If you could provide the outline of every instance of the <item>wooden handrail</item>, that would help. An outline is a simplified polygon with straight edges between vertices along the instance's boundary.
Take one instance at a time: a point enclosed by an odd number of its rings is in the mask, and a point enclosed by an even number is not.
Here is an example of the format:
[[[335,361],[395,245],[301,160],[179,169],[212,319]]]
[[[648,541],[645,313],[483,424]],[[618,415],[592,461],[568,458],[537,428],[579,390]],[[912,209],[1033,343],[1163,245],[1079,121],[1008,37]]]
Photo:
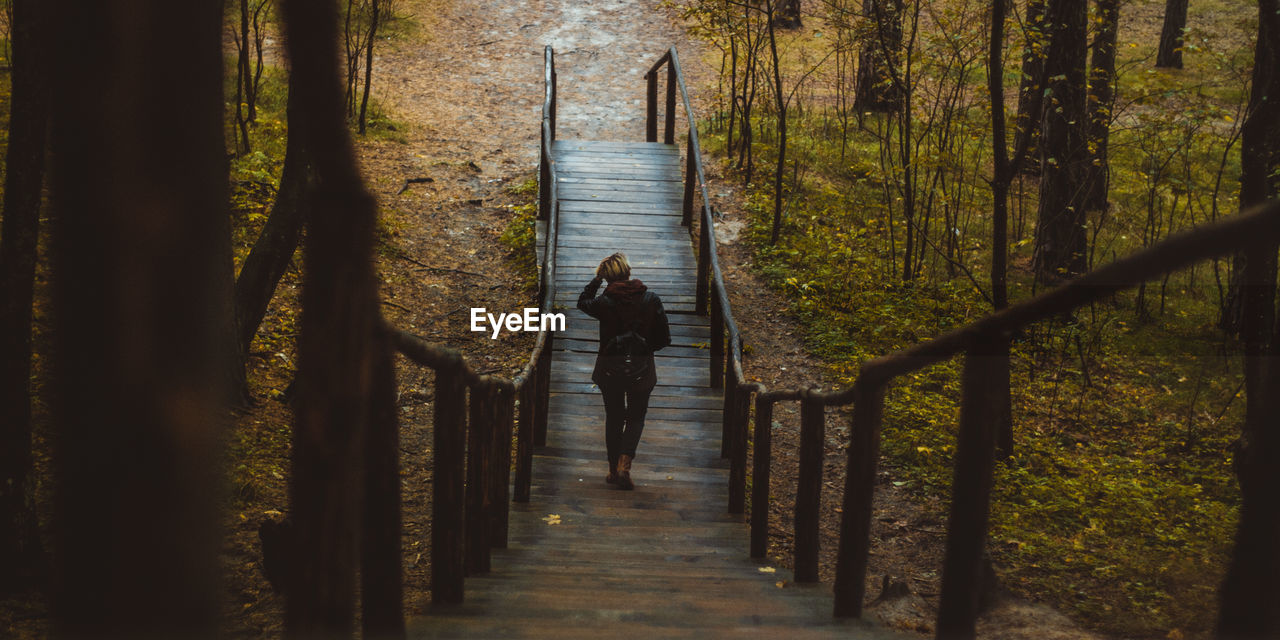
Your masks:
[[[533,446],[545,444],[550,384],[550,366],[555,334],[548,329],[540,329],[526,365],[513,379],[478,373],[457,350],[430,343],[393,327],[385,327],[395,349],[412,361],[436,371],[433,455],[432,600],[441,603],[462,603],[464,574],[488,572],[490,549],[507,547],[509,503],[529,501]],[[547,221],[545,248],[539,270],[539,305],[542,312],[553,312],[556,292],[555,282],[559,215],[556,166],[552,154],[556,128],[557,83],[553,48],[544,48],[544,98],[540,131],[538,219]],[[514,492],[509,488],[513,421],[518,425]]]

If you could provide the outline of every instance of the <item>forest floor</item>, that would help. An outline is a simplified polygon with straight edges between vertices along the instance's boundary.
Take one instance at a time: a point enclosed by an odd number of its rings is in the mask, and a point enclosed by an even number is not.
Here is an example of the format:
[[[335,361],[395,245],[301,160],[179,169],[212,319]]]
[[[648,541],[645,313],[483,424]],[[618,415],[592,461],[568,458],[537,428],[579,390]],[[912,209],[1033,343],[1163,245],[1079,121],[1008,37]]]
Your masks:
[[[478,306],[508,311],[532,304],[533,296],[499,239],[516,208],[532,198],[513,186],[528,182],[536,167],[544,44],[555,46],[559,73],[559,136],[565,138],[638,140],[643,135],[644,68],[672,43],[680,48],[691,88],[702,97],[715,90],[715,75],[677,21],[654,0],[483,2],[479,0],[399,0],[403,33],[380,44],[374,67],[374,93],[391,119],[383,134],[360,140],[358,147],[367,184],[381,205],[379,263],[387,320],[431,341],[457,348],[482,372],[510,375],[525,365],[532,336],[505,334],[496,340],[469,331],[467,310]],[[283,602],[263,577],[257,531],[262,520],[282,518],[287,509],[290,411],[278,398],[291,381],[297,302],[296,280],[285,280],[250,356],[250,380],[257,405],[237,416],[230,444],[233,469],[225,554],[229,595],[226,632],[237,637],[280,636]],[[876,594],[884,577],[906,583],[911,594],[878,603],[872,610],[888,625],[930,634],[936,610],[945,527],[941,506],[920,503],[894,484],[893,468],[884,468],[877,493],[869,593]],[[800,329],[785,300],[752,270],[752,248],[736,239],[732,215],[721,228],[722,255],[735,313],[749,349],[747,374],[773,387],[824,384],[823,363],[804,352]],[[409,615],[420,613],[428,601],[431,464],[430,438],[433,374],[399,362],[406,602]],[[775,412],[771,558],[789,567],[799,424],[798,408],[782,404]],[[1091,638],[1053,610],[1007,597],[982,619],[980,635],[1001,638]],[[828,584],[833,575],[848,415],[834,410],[828,414],[821,575]],[[0,636],[43,637],[48,632],[39,607],[6,606],[1,607]],[[741,212],[740,193],[710,164],[716,208]]]

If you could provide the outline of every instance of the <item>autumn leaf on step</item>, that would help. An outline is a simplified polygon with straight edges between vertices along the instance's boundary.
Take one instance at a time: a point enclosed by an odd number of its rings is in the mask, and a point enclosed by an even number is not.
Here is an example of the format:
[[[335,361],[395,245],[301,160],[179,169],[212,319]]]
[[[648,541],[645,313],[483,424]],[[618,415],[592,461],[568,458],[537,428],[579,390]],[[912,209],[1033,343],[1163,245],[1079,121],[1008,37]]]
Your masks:
[[[774,567],[766,566],[764,567],[758,567],[758,571],[762,573],[766,573],[771,574],[776,572],[776,569]]]
[[[549,525],[557,525],[561,524],[561,519],[560,515],[556,514],[550,514],[546,517],[541,519]]]

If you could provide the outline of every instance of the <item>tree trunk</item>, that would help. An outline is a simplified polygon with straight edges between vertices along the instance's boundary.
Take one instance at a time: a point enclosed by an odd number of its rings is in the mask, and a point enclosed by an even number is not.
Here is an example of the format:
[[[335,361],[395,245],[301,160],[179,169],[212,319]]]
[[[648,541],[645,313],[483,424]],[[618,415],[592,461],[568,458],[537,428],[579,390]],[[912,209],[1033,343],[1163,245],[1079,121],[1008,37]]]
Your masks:
[[[1242,503],[1233,555],[1221,589],[1218,634],[1222,638],[1275,637],[1280,634],[1280,550],[1275,541],[1280,538],[1280,462],[1280,400],[1280,368],[1275,306],[1277,249],[1274,245],[1247,253],[1241,270],[1242,282],[1235,295],[1242,300],[1242,334],[1245,341],[1246,419],[1235,464],[1241,487]],[[1249,109],[1241,134],[1241,178],[1240,205],[1243,210],[1280,195],[1280,62],[1280,1],[1259,0],[1259,25]]]
[[[1055,284],[1065,278],[1082,273],[1087,269],[1087,251],[1085,194],[1090,160],[1087,141],[1086,62],[1087,4],[1071,0],[1050,0],[1047,10],[1047,23],[1051,31],[1049,54],[1045,61],[1049,95],[1044,111],[1040,143],[1042,171],[1041,188],[1036,235],[1035,270],[1038,283]]]
[[[361,181],[345,119],[344,94],[339,70],[337,17],[332,4],[326,3],[323,10],[303,0],[287,0],[284,5],[288,53],[295,79],[294,86],[302,106],[300,128],[316,173],[318,189],[311,199],[305,255],[306,271],[303,289],[297,403],[295,415],[290,496],[291,514],[298,536],[294,546],[298,570],[289,577],[285,613],[286,634],[291,637],[351,637],[354,618],[355,576],[358,563],[366,429],[370,414],[370,399],[377,360],[371,340],[379,320],[376,283],[372,265],[376,204]]]
[[[802,26],[801,9],[801,4],[800,0],[781,0],[780,6],[781,12],[781,17],[777,22],[777,26],[781,28],[788,29],[800,28]]]
[[[859,56],[854,102],[854,108],[862,112],[893,112],[902,108],[902,94],[893,81],[889,67],[896,64],[902,41],[902,0],[864,0],[864,13],[876,27],[864,43]]]
[[[312,170],[307,155],[298,112],[300,106],[297,101],[293,74],[290,74],[287,106],[288,135],[285,159],[275,203],[262,231],[244,262],[235,284],[235,305],[238,315],[238,340],[242,353],[247,354],[264,317],[277,285],[292,261],[304,226],[304,198],[313,186]]]
[[[1156,67],[1183,69],[1182,52],[1185,28],[1187,20],[1188,0],[1166,0],[1166,9],[1159,44],[1156,62]]]
[[[1109,131],[1115,99],[1114,87],[1119,0],[1097,0],[1098,25],[1092,48],[1088,99],[1090,118],[1088,133],[1092,152],[1086,207],[1090,211],[1106,211],[1108,204],[1109,169],[1108,149]]]
[[[366,58],[363,94],[360,107],[358,121],[359,134],[364,135],[366,131],[366,114],[370,93],[371,85],[374,43],[379,22],[380,4],[379,0],[371,0],[371,19],[366,46]]]
[[[247,111],[247,122],[252,123],[256,121],[256,102],[254,76],[251,70],[250,57],[250,46],[249,15],[250,9],[249,0],[241,0],[240,7],[240,54],[238,61],[240,68],[238,75],[244,85],[243,90]]]
[[[988,59],[988,87],[991,110],[994,176],[990,184],[993,196],[991,285],[994,310],[998,311],[1008,306],[1007,266],[1008,258],[1008,193],[1015,172],[1010,163],[1007,150],[1003,76],[1004,25],[1006,14],[1006,0],[992,0],[992,7]],[[1006,459],[1013,454],[1011,403],[1009,379],[1009,339],[1002,335],[993,344],[995,357],[1004,358],[1004,366],[993,368],[999,378],[992,389],[1001,405],[993,414],[997,420],[996,445],[999,458]]]
[[[42,555],[30,481],[32,436],[31,419],[32,311],[49,105],[46,82],[47,38],[48,25],[42,0],[15,0],[10,28],[13,55],[11,105],[5,179],[3,227],[0,231],[0,589],[24,581],[35,568],[31,563]]]
[[[779,237],[782,218],[783,200],[783,179],[785,167],[787,147],[787,106],[783,94],[783,88],[779,66],[779,58],[775,35],[776,14],[773,3],[768,1],[767,8],[769,44],[770,48],[779,139],[778,152],[775,165],[773,214],[770,244],[776,245]]]
[[[53,307],[58,347],[53,363],[56,487],[55,524],[57,566],[53,602],[56,635],[67,637],[201,637],[213,635],[220,616],[218,499],[220,446],[226,431],[220,336],[212,318],[227,304],[214,295],[223,267],[215,244],[228,223],[228,192],[223,130],[222,1],[138,0],[130,3],[84,3],[57,25],[51,80],[53,251]]]
[[[248,130],[248,124],[249,118],[245,116],[246,88],[250,81],[249,76],[247,29],[247,0],[241,0],[239,6],[241,21],[241,29],[233,33],[238,53],[236,77],[235,118],[235,124],[240,135],[238,145],[237,155],[246,155],[251,152],[251,146]]]
[[[1026,8],[1026,21],[1025,46],[1022,63],[1022,74],[1019,91],[1017,114],[1015,120],[1014,147],[1025,146],[1031,151],[1024,169],[1031,174],[1039,173],[1039,154],[1037,148],[1042,114],[1036,105],[1043,105],[1044,60],[1048,49],[1048,41],[1045,24],[1046,0],[1028,0]]]

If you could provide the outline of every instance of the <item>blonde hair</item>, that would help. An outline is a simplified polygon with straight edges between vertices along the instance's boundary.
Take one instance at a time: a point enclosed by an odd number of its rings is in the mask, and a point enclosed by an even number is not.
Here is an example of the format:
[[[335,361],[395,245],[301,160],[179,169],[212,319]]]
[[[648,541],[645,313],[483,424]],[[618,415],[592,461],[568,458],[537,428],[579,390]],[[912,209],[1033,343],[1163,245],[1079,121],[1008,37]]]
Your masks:
[[[631,270],[629,263],[625,254],[621,252],[617,252],[601,261],[596,273],[610,283],[629,279]]]

